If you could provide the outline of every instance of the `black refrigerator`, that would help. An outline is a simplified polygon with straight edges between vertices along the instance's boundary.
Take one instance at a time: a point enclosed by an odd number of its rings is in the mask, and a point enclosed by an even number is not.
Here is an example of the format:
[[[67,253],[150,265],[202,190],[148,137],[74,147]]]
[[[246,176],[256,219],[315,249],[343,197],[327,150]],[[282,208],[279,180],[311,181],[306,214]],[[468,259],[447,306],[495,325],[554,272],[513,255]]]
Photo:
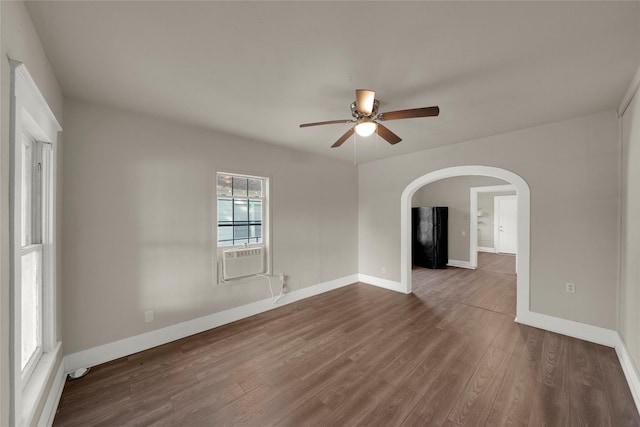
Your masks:
[[[412,265],[435,269],[436,268],[445,268],[448,262],[448,207],[416,207],[412,209]]]

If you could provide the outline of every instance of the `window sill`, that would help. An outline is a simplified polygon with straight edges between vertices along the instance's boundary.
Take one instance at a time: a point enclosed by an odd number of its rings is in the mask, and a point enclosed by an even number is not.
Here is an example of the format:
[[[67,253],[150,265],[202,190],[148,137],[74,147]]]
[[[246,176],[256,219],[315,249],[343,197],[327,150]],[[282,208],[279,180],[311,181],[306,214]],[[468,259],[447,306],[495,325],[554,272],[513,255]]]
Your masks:
[[[38,407],[44,405],[43,398],[46,398],[45,394],[47,385],[56,367],[61,351],[61,342],[59,342],[50,350],[42,355],[33,372],[22,391],[22,395],[20,413],[20,421],[19,425],[34,425],[33,418]]]

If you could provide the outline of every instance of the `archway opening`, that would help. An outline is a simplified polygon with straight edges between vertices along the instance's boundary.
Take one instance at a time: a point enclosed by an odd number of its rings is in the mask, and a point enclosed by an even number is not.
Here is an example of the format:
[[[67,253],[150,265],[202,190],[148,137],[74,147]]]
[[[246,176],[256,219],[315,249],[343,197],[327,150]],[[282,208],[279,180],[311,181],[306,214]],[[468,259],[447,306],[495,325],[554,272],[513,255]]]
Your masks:
[[[518,222],[517,226],[518,234],[516,267],[518,271],[516,289],[516,318],[529,312],[530,300],[530,190],[527,183],[519,175],[504,169],[492,167],[471,165],[446,168],[428,173],[414,180],[404,190],[401,197],[401,287],[405,293],[412,293],[411,233],[411,205],[413,196],[417,190],[428,184],[442,179],[461,176],[484,176],[497,178],[505,181],[514,186],[517,194],[517,210]]]

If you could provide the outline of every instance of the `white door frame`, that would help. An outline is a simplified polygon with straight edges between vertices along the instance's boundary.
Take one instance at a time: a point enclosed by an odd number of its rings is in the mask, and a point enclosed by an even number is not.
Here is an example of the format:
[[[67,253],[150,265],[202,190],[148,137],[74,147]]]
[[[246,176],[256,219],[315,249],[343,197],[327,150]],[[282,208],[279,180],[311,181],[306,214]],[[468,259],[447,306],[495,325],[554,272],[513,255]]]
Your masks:
[[[471,268],[476,269],[478,264],[477,260],[478,244],[478,219],[477,215],[478,207],[478,194],[481,193],[508,192],[506,191],[517,191],[514,185],[508,184],[503,185],[472,187],[470,189],[470,264]],[[495,239],[494,241],[494,248],[495,246]]]
[[[401,196],[401,258],[401,290],[406,293],[412,292],[411,279],[411,203],[414,193],[420,188],[429,183],[450,177],[475,175],[492,177],[501,179],[512,184],[515,188],[518,196],[517,200],[518,212],[518,240],[517,277],[517,295],[516,312],[518,317],[528,314],[530,305],[530,188],[524,179],[511,171],[494,167],[474,165],[451,167],[430,172],[416,179],[406,186]]]

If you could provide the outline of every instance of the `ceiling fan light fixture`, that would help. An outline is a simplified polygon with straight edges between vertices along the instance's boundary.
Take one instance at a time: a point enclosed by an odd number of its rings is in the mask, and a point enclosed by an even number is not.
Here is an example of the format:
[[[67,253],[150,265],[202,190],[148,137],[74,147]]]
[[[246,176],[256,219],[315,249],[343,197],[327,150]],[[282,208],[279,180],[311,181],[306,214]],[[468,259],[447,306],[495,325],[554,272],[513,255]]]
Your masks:
[[[377,127],[377,123],[372,121],[366,121],[368,122],[363,122],[358,124],[355,126],[355,130],[358,135],[362,137],[366,137],[369,136],[374,133]]]

